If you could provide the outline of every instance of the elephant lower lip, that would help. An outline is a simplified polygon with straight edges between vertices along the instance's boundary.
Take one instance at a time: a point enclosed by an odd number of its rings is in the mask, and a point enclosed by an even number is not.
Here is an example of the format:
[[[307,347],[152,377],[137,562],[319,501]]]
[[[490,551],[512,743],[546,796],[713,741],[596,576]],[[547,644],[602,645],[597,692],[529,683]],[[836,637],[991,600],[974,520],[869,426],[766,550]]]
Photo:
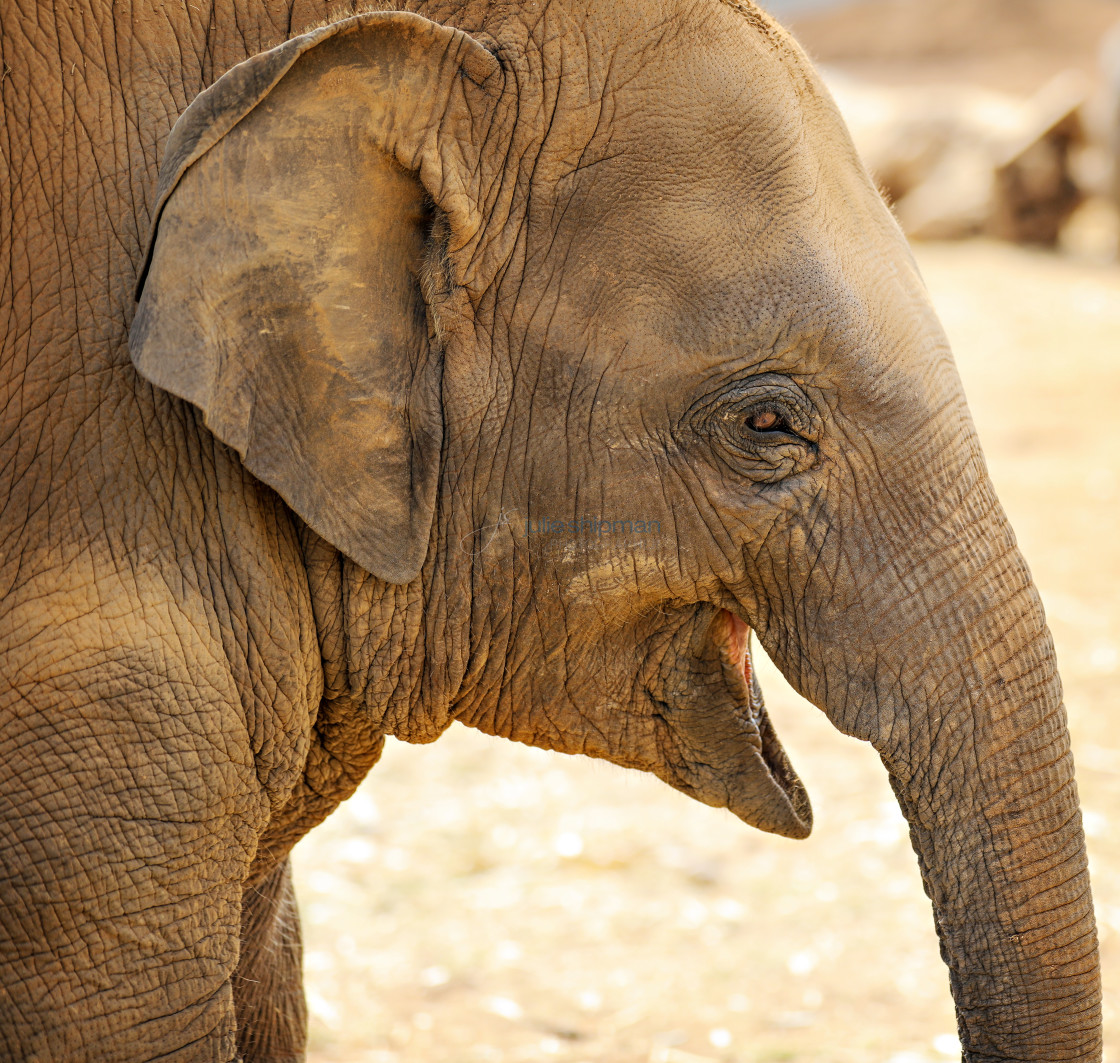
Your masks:
[[[727,609],[707,607],[693,615],[694,624],[683,627],[673,652],[662,658],[654,685],[647,691],[661,730],[659,745],[661,755],[654,769],[664,780],[705,803],[727,808],[741,819],[761,829],[793,838],[807,837],[813,820],[808,798],[774,732],[759,689],[750,654],[750,626]]]
[[[743,721],[772,785],[784,794],[790,813],[782,827],[771,825],[765,828],[793,837],[805,837],[811,828],[812,816],[808,798],[773,730],[754,668],[751,650],[751,628],[744,620],[728,610],[720,610],[715,626],[715,636],[724,643],[723,652],[727,655],[728,673],[741,676],[743,684],[737,699],[743,714]],[[740,810],[732,804],[732,810],[741,815]],[[737,681],[732,679],[732,685],[738,687]],[[757,823],[750,814],[747,819]]]

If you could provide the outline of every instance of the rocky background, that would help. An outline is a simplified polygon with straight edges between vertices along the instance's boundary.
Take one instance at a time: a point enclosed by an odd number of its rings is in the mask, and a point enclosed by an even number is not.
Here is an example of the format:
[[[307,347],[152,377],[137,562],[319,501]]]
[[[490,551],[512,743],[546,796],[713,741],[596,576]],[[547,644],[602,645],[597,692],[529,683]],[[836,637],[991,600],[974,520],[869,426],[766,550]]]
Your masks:
[[[775,7],[822,68],[858,145],[908,234],[917,239],[956,239],[983,234],[1010,241],[1058,247],[1079,257],[1110,261],[1120,253],[1120,4],[1115,0],[865,0],[805,8],[794,2],[787,12]]]

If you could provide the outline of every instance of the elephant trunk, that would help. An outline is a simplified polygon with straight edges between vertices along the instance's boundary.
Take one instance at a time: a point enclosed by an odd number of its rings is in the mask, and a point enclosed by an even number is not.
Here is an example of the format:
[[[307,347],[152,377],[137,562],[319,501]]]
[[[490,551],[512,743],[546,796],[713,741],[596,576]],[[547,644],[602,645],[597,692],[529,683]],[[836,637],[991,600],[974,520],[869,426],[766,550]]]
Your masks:
[[[925,616],[896,638],[886,661],[880,653],[873,687],[879,725],[850,728],[871,740],[881,754],[911,832],[926,890],[932,900],[943,959],[948,963],[965,1060],[1099,1060],[1101,1051],[1099,967],[1087,862],[1065,714],[1052,646],[1038,597],[1000,513],[1002,548],[986,553],[978,541],[970,553],[974,566],[965,587],[924,606]],[[881,710],[903,702],[902,716]],[[945,572],[931,584],[944,589]]]

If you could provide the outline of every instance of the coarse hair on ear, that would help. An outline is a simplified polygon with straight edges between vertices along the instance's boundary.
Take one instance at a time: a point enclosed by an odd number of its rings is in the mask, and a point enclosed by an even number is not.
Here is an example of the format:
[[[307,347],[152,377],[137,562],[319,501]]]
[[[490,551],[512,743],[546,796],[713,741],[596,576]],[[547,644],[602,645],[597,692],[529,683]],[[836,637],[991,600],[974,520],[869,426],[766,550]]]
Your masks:
[[[138,285],[139,306],[129,339],[132,361],[144,378],[199,407],[211,432],[238,452],[248,470],[275,489],[310,527],[376,577],[398,585],[416,578],[428,550],[435,505],[443,427],[438,322],[427,313],[425,297],[447,288],[446,243],[469,241],[481,224],[470,180],[477,169],[473,136],[502,90],[501,65],[492,53],[465,32],[405,12],[372,12],[323,27],[237,65],[191,103],[172,130],[163,162],[147,260]]]

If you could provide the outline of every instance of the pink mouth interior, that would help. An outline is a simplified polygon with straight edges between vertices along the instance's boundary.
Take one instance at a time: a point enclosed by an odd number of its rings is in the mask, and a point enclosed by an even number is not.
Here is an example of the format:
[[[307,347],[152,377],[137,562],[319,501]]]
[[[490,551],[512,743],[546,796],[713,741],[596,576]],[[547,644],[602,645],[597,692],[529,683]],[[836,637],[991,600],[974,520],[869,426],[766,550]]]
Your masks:
[[[748,625],[739,618],[727,610],[723,610],[721,615],[725,618],[728,644],[732,659],[738,663],[747,684],[747,689],[751,690],[752,667],[749,649],[750,629]]]

